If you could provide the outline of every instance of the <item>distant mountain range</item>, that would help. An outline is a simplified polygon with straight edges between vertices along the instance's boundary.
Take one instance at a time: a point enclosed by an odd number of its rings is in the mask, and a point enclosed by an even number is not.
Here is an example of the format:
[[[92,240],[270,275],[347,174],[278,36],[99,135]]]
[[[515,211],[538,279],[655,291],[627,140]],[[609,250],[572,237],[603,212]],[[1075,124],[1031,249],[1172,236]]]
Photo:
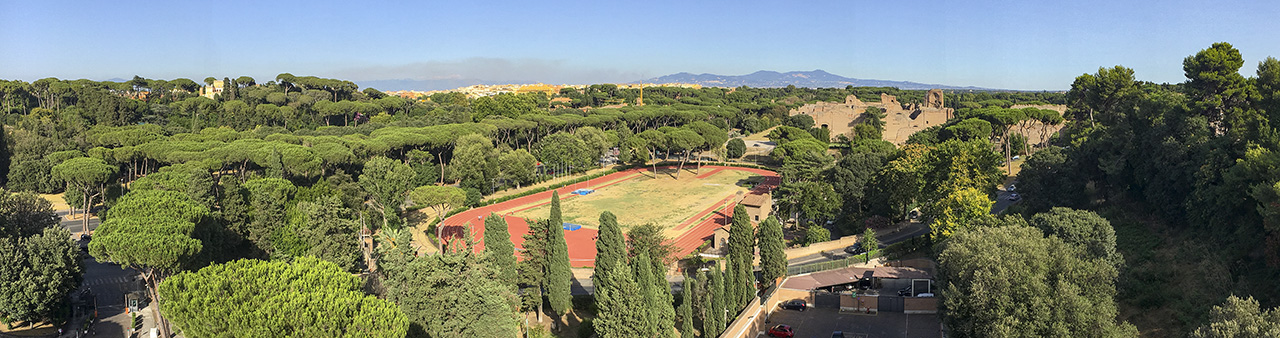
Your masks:
[[[959,89],[988,90],[992,89],[969,86],[964,87],[938,84],[927,84],[914,82],[848,78],[826,72],[822,70],[812,71],[795,71],[784,73],[772,71],[758,71],[750,74],[733,76],[729,75],[678,73],[640,81],[636,83],[687,83],[719,87],[737,87],[742,86],[766,88],[793,85],[797,87],[820,88],[841,88],[851,85],[855,87],[894,87],[906,90],[935,89]]]
[[[733,87],[744,86],[764,88],[793,86],[813,88],[841,88],[851,85],[857,87],[894,87],[906,90],[939,89],[993,90],[993,89],[970,86],[959,86],[899,81],[849,78],[829,73],[821,69],[811,71],[795,71],[783,73],[772,71],[759,71],[745,75],[694,74],[685,72],[632,82],[637,83],[687,83],[718,87]],[[452,78],[448,79],[416,80],[412,79],[398,79],[355,81],[361,88],[374,88],[385,91],[408,90],[423,91],[452,89],[481,84],[486,85],[534,83],[537,81],[514,82],[506,81],[494,81],[470,78]]]

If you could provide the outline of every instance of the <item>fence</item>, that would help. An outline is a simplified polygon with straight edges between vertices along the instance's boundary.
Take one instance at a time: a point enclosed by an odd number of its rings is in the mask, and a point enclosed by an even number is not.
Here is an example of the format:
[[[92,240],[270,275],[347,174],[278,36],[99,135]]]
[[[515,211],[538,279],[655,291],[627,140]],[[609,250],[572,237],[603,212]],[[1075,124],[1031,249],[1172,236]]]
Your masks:
[[[857,255],[851,257],[823,262],[787,267],[787,276],[789,276],[848,267],[855,264],[867,262],[868,258],[866,255],[871,255],[871,258],[877,257],[880,251],[872,251],[874,252]]]

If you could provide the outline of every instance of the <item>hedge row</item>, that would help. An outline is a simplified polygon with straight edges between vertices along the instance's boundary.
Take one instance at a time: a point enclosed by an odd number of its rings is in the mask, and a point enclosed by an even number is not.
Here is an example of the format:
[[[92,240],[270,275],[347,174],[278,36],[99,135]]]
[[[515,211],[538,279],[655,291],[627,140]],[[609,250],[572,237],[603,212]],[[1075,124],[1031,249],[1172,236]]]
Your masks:
[[[713,162],[702,162],[702,165],[707,166],[717,166],[736,167],[758,169],[773,171],[776,171],[776,168],[746,163]],[[657,166],[678,166],[679,162],[664,161],[657,164]],[[696,167],[696,163],[685,163],[686,168],[692,165]],[[649,165],[645,167],[651,167],[654,165]]]
[[[611,168],[601,173],[588,175],[563,182],[543,187],[536,188],[521,193],[483,201],[476,207],[490,205],[503,202],[522,197],[551,190],[562,188],[562,187],[587,181],[588,180],[597,178],[623,170],[630,169],[625,166],[620,169]]]

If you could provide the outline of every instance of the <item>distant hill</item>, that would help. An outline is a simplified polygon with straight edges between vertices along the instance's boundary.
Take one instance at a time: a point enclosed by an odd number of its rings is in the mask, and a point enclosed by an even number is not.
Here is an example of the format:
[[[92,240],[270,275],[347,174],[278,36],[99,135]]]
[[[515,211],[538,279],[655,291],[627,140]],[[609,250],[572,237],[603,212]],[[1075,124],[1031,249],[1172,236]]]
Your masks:
[[[784,73],[772,71],[759,71],[745,75],[738,75],[694,74],[683,72],[640,81],[636,83],[688,83],[719,87],[737,87],[742,86],[766,88],[773,87],[785,87],[792,84],[797,87],[820,88],[842,88],[851,85],[857,87],[894,87],[906,90],[933,89],[959,89],[988,90],[992,89],[969,86],[964,87],[938,84],[928,84],[904,81],[899,81],[864,79],[848,78],[826,72],[822,70],[812,71],[795,71]]]

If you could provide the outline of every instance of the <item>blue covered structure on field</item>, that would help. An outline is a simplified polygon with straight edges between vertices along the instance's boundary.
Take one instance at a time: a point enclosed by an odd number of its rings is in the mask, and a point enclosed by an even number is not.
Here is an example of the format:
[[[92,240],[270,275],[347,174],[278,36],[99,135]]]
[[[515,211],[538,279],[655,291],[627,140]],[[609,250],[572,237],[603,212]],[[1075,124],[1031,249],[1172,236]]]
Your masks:
[[[585,189],[578,189],[571,192],[572,194],[581,195],[586,195],[591,193],[595,191],[592,189],[587,189],[583,188]]]
[[[582,227],[581,225],[570,223],[563,223],[563,228],[564,230],[573,231],[581,229]]]

